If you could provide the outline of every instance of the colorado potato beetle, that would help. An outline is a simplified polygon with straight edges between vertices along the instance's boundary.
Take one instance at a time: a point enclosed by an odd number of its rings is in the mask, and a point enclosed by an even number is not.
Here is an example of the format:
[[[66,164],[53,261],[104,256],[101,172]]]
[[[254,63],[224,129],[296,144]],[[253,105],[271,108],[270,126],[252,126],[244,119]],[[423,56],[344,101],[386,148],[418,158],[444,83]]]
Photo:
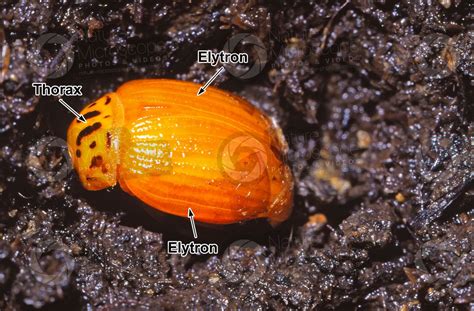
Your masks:
[[[210,87],[203,96],[195,96],[200,85],[190,82],[162,79],[133,80],[124,84],[115,92],[109,93],[88,105],[81,112],[88,122],[72,121],[67,132],[68,147],[76,171],[83,186],[88,190],[99,190],[114,186],[118,182],[122,189],[152,207],[169,214],[186,217],[189,207],[193,209],[197,221],[215,224],[228,224],[258,218],[266,218],[274,225],[286,220],[291,213],[293,184],[291,171],[284,160],[285,142],[280,131],[263,113],[243,99],[227,92]]]

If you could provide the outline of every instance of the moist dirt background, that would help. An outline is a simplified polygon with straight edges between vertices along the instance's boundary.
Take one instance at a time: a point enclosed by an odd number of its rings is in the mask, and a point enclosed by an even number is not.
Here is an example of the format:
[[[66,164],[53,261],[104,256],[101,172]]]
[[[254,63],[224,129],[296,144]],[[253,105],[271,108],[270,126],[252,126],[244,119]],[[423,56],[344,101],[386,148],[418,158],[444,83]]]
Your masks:
[[[470,1],[457,0],[419,1],[284,1],[144,1],[91,1],[2,1],[0,32],[0,310],[39,309],[73,310],[236,308],[284,309],[288,308],[417,310],[426,308],[463,309],[473,308],[473,132],[474,128],[473,7]],[[294,212],[289,220],[274,230],[262,220],[228,227],[199,226],[200,241],[218,241],[220,256],[168,256],[165,242],[170,239],[193,240],[188,221],[154,213],[118,189],[96,193],[84,191],[70,167],[64,147],[65,129],[73,117],[52,97],[35,98],[31,83],[82,84],[84,97],[67,99],[77,110],[126,81],[139,78],[175,78],[204,83],[217,69],[195,62],[197,49],[221,49],[229,38],[242,32],[257,36],[265,46],[268,60],[260,73],[252,79],[239,79],[225,72],[215,83],[251,101],[279,123],[289,144],[288,160],[295,177]],[[253,58],[260,57],[253,46],[242,46]]]

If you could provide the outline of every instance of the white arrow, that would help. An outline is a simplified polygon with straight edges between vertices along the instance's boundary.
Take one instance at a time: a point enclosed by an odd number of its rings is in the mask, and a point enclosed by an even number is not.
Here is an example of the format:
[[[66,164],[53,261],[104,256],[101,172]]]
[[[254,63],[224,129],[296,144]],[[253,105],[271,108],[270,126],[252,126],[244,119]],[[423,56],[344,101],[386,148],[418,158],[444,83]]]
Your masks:
[[[78,120],[84,123],[87,123],[87,121],[83,115],[77,112],[71,107],[62,99],[60,97],[59,102],[72,113],[75,115]]]
[[[221,66],[215,74],[201,87],[199,89],[197,93],[197,96],[199,96],[206,92],[206,90],[213,81],[217,78],[219,74],[225,70],[224,66]]]
[[[194,219],[194,214],[191,208],[188,208],[188,218],[190,219],[193,235],[196,240],[197,237],[197,233],[195,224]]]

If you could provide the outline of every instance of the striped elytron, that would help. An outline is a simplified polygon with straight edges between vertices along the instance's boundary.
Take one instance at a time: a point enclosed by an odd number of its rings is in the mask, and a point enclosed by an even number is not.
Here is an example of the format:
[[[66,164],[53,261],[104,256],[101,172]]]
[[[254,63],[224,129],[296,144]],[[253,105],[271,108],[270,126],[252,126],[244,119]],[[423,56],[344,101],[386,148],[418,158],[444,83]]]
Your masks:
[[[227,224],[257,218],[268,218],[272,224],[277,224],[287,219],[291,212],[293,183],[290,168],[283,162],[285,148],[280,129],[276,128],[265,115],[242,98],[214,88],[209,88],[203,96],[196,96],[199,85],[193,83],[173,80],[156,79],[152,80],[136,80],[124,84],[115,92],[107,94],[85,107],[81,112],[87,120],[86,124],[74,119],[68,130],[67,137],[69,149],[75,168],[84,187],[89,190],[99,190],[114,186],[118,182],[122,189],[154,208],[170,214],[186,217],[189,206],[194,211],[196,220],[216,224]]]

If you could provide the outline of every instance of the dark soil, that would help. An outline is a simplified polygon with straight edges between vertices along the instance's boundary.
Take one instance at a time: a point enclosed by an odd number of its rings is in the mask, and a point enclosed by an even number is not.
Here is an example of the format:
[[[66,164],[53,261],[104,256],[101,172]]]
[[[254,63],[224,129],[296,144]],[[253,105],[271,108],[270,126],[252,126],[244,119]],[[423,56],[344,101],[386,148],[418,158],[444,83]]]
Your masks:
[[[0,310],[40,309],[71,310],[166,309],[314,309],[378,309],[401,310],[474,308],[473,150],[474,146],[474,8],[471,1],[458,0],[406,1],[260,1],[256,0],[160,1],[89,1],[33,1],[1,1],[0,55]],[[199,241],[216,241],[220,246],[220,256],[168,256],[165,243],[170,239],[193,240],[188,221],[152,212],[119,189],[92,193],[84,190],[70,167],[64,141],[66,127],[74,117],[52,97],[34,97],[32,83],[82,84],[84,96],[67,100],[76,110],[130,79],[168,77],[204,83],[217,69],[195,62],[197,49],[221,50],[227,40],[237,33],[249,33],[262,40],[269,60],[261,73],[250,79],[239,79],[225,72],[216,82],[220,88],[237,93],[265,111],[281,125],[289,146],[288,161],[295,175],[294,211],[289,220],[274,230],[262,220],[230,226],[199,226]],[[67,41],[38,47],[38,40],[55,33]],[[245,244],[233,242],[244,239],[254,241]]]

